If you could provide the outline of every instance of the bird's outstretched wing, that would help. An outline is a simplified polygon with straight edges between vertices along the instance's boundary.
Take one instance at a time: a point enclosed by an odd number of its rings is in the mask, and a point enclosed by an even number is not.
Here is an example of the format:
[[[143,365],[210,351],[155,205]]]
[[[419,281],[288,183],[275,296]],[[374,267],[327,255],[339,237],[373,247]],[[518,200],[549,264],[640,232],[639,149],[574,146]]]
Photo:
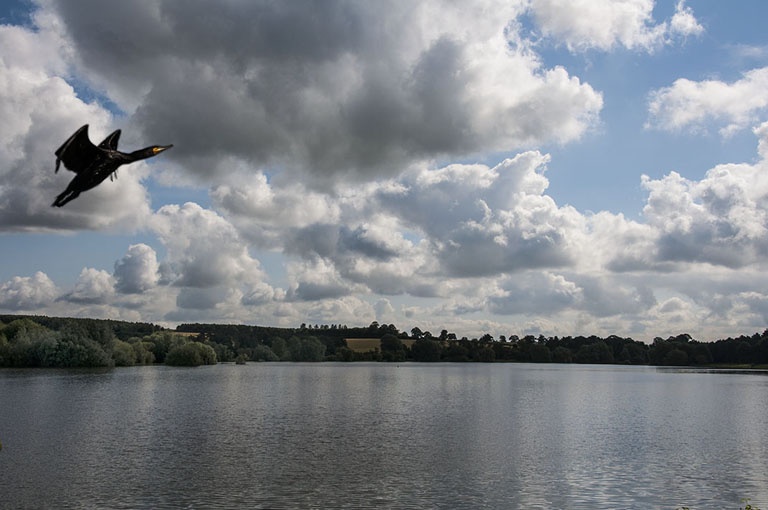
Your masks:
[[[119,129],[112,133],[99,144],[98,148],[102,149],[117,150],[118,142],[121,134],[121,130]],[[110,182],[117,178],[117,170],[114,170],[110,175]]]
[[[62,161],[68,170],[78,173],[85,168],[99,155],[100,151],[90,140],[88,136],[88,125],[86,124],[76,131],[59,149],[55,151],[56,161],[55,172],[57,172]],[[114,133],[107,138],[104,143],[111,139],[114,135]]]
[[[117,150],[118,142],[121,134],[121,130],[119,129],[112,133],[99,144],[98,148],[106,149]]]

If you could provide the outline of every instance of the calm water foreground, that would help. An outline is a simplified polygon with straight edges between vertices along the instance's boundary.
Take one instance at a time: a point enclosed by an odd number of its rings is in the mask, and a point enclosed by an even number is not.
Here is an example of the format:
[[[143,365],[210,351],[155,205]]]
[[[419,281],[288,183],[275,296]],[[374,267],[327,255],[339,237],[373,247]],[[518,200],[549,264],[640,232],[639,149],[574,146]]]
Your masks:
[[[96,371],[0,370],[0,508],[537,508],[578,509],[671,508],[684,504],[696,508],[739,508],[740,497],[751,497],[753,504],[768,509],[768,375],[761,373],[719,373],[634,367],[495,364],[296,364],[276,363],[183,368],[156,366]]]

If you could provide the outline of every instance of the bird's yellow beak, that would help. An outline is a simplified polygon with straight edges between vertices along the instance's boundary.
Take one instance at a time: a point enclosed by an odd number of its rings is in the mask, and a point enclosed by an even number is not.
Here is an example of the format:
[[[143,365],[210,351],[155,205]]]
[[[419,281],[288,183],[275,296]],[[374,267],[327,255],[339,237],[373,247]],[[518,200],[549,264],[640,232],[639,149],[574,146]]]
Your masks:
[[[167,146],[154,146],[152,149],[153,154],[157,154],[167,149],[172,147],[174,145],[171,145]]]

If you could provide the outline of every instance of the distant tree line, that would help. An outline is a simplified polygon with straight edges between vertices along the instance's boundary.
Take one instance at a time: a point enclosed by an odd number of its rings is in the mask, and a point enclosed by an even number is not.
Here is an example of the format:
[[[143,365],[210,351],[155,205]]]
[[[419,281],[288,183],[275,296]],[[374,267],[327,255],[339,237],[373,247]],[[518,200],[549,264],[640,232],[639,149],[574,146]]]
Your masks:
[[[489,334],[470,339],[442,330],[438,336],[415,327],[408,334],[391,324],[372,323],[366,327],[348,327],[342,324],[326,326],[302,324],[299,328],[281,328],[241,325],[211,324],[181,324],[174,332],[152,324],[109,320],[65,318],[36,316],[0,315],[0,367],[105,367],[160,363],[189,366],[236,361],[327,361],[512,362],[616,364],[675,366],[768,366],[768,332],[702,343],[685,334],[665,339],[657,338],[649,344],[613,335],[603,338],[595,336],[558,337],[503,335],[497,339]],[[346,338],[378,339],[379,347],[366,352],[359,352],[347,346]]]
[[[215,347],[170,331],[156,328],[133,327],[128,323],[90,319],[69,319],[41,320],[37,317],[22,317],[6,322],[0,322],[0,367],[107,367],[159,363],[189,366],[217,363]],[[132,335],[154,330],[150,333],[140,336]]]
[[[426,335],[419,338],[413,344],[406,358],[418,361],[501,361],[547,363],[617,364],[668,366],[768,366],[768,330],[760,334],[725,339],[714,342],[700,342],[685,334],[665,339],[656,337],[650,345],[631,339],[612,335],[605,338],[594,336],[561,337],[525,336],[521,338],[515,335],[493,339],[489,334],[477,339],[441,340]],[[386,360],[388,344],[382,343],[382,357]]]
[[[471,339],[443,330],[437,336],[416,327],[409,332],[400,331],[395,325],[372,322],[368,327],[349,327],[345,325],[302,325],[298,328],[280,328],[240,325],[194,324],[182,324],[176,330],[200,334],[200,341],[210,341],[226,349],[217,352],[221,361],[231,361],[236,357],[256,361],[298,360],[313,361],[320,359],[319,350],[309,358],[298,353],[297,348],[303,338],[316,341],[326,347],[321,359],[339,361],[410,361],[489,362],[496,361],[550,363],[624,364],[670,366],[734,365],[747,366],[768,366],[768,330],[760,334],[725,339],[714,342],[699,342],[686,333],[664,339],[658,337],[650,344],[614,335],[603,338],[595,336],[558,337],[503,335],[496,338],[489,334]],[[353,351],[346,343],[346,338],[369,338],[380,339],[379,348],[366,352]],[[410,347],[404,343],[406,339],[413,341]]]

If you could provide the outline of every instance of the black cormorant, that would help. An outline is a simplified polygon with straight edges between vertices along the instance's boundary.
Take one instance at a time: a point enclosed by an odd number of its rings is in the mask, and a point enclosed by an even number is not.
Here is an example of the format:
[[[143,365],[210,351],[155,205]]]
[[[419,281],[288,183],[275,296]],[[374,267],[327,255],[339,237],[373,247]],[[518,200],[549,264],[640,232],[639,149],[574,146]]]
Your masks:
[[[88,135],[88,124],[79,129],[55,152],[56,158],[55,173],[59,170],[60,162],[64,163],[65,168],[77,174],[69,184],[65,191],[58,195],[52,206],[60,207],[78,197],[80,193],[96,187],[108,177],[112,178],[119,166],[152,157],[174,145],[152,146],[129,153],[124,153],[117,150],[117,145],[122,130],[116,130],[101,142],[98,147],[91,142]]]

